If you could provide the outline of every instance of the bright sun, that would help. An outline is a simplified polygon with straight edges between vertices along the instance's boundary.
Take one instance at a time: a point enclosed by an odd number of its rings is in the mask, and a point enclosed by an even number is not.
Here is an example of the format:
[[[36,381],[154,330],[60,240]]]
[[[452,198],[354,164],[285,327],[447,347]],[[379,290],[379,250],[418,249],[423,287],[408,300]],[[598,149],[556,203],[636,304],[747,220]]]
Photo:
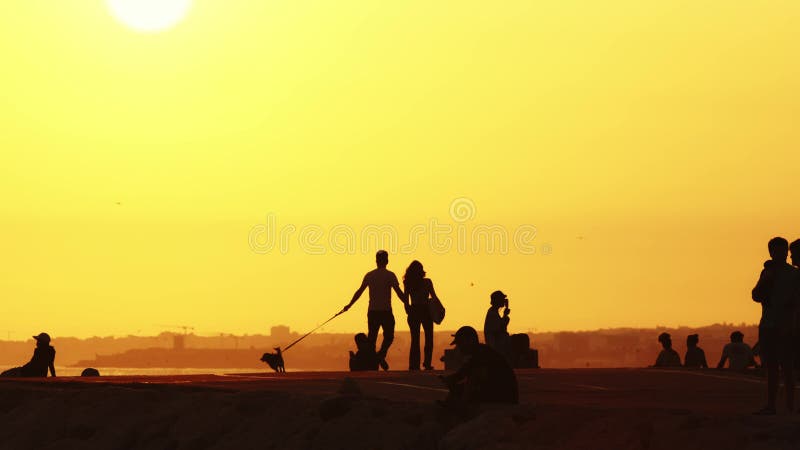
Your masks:
[[[135,30],[143,32],[157,32],[173,27],[185,17],[193,0],[106,0],[110,11],[116,19]]]

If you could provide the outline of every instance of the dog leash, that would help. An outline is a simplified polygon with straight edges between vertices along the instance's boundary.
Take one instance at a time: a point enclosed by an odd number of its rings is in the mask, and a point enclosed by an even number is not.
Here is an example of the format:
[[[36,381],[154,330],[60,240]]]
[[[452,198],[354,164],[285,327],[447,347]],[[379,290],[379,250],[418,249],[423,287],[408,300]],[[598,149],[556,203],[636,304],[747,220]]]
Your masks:
[[[346,311],[342,310],[327,320],[293,342],[280,351],[284,353],[289,349],[301,341],[305,338],[324,326],[340,315]]]

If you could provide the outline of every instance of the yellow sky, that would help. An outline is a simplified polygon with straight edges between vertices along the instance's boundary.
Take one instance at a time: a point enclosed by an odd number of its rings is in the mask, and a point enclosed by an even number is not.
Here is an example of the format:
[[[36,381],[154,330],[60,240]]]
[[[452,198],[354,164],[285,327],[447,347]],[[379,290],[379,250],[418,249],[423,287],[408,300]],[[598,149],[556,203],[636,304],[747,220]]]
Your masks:
[[[513,331],[758,321],[759,308],[748,297],[772,235],[800,238],[798,199],[800,84],[800,4],[793,0],[763,2],[695,1],[645,2],[638,0],[541,2],[532,0],[435,2],[196,0],[188,18],[171,31],[137,34],[112,18],[102,0],[8,0],[0,4],[0,253],[0,296],[4,305],[0,328],[20,338],[42,331],[77,336],[159,332],[162,324],[192,325],[201,333],[259,333],[284,322],[302,332],[343,307],[373,262],[374,245],[359,246],[354,254],[336,254],[323,238],[324,255],[310,255],[292,235],[288,252],[254,253],[247,239],[273,213],[278,225],[317,226],[327,237],[337,224],[359,232],[372,225],[391,224],[402,238],[415,224],[456,224],[448,211],[455,198],[469,198],[476,216],[462,224],[469,233],[480,225],[499,225],[510,235],[521,226],[536,226],[535,254],[451,251],[442,256],[424,241],[411,253],[392,254],[390,266],[399,275],[414,257],[423,261],[449,311],[444,326],[481,325],[491,290],[504,289],[511,299]],[[351,332],[365,328],[365,299],[326,330]]]

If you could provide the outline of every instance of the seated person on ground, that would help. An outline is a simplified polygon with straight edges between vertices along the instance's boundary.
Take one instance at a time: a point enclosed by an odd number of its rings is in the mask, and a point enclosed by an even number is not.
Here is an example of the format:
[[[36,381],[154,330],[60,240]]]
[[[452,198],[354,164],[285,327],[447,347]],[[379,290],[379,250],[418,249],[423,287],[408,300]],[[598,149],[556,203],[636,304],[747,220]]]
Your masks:
[[[725,362],[729,360],[729,369],[740,371],[747,369],[749,367],[757,367],[754,357],[754,352],[743,340],[744,335],[739,331],[734,331],[730,336],[730,343],[726,344],[723,350],[721,358],[717,366],[718,370],[724,368]]]
[[[451,344],[467,358],[465,362],[458,371],[450,375],[440,377],[448,385],[450,393],[444,403],[448,406],[457,407],[480,403],[505,403],[514,404],[518,403],[518,387],[515,373],[506,360],[501,354],[484,344],[480,344],[476,330],[468,326],[464,326],[457,331]]]
[[[654,367],[681,367],[681,362],[678,354],[672,347],[671,335],[665,332],[659,335],[658,340],[661,344],[663,348],[656,361]]]
[[[363,371],[378,370],[379,363],[379,359],[374,347],[370,342],[366,334],[362,333],[358,333],[355,337],[355,341],[357,348],[357,352],[350,351],[350,357],[349,366],[351,371]]]
[[[13,377],[47,377],[48,369],[54,378],[56,375],[54,361],[56,352],[54,347],[50,346],[50,336],[46,333],[41,333],[37,336],[32,337],[37,340],[37,344],[32,357],[30,361],[21,367],[12,368],[0,374],[0,376]]]
[[[699,339],[699,334],[693,334],[688,336],[687,337],[687,349],[684,360],[684,366],[692,368],[708,368],[708,367],[704,351],[698,347]]]

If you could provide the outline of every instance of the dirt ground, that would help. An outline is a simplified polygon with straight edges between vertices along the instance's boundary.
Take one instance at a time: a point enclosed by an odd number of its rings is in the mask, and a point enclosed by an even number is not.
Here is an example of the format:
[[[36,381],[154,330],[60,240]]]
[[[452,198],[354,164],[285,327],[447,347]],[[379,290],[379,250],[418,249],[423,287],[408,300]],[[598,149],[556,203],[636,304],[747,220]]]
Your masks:
[[[762,406],[766,387],[759,378],[714,370],[702,371],[639,369],[589,369],[555,370],[518,370],[521,402],[516,406],[489,406],[458,415],[435,404],[447,393],[434,373],[318,373],[207,375],[144,377],[56,378],[43,380],[0,380],[0,449],[173,449],[492,449],[795,449],[800,448],[800,414],[783,413],[772,417],[760,417],[750,414]]]

